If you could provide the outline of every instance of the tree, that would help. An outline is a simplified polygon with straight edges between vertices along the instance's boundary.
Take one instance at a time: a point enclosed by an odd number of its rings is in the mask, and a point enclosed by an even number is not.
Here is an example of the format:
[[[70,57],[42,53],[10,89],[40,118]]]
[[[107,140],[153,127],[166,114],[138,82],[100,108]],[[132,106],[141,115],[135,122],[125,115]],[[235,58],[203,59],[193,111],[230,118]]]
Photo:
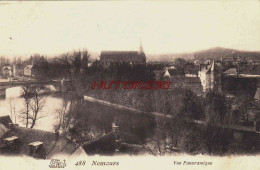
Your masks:
[[[214,152],[218,152],[214,149],[217,149],[219,145],[223,154],[224,153],[228,150],[227,149],[228,145],[230,144],[229,139],[229,135],[228,131],[223,128],[222,125],[230,125],[232,120],[231,118],[230,120],[231,110],[230,106],[228,102],[228,101],[224,95],[213,91],[214,92],[209,92],[206,96],[204,100],[204,109],[206,125],[202,128],[202,138],[206,147],[207,148],[210,155]]]
[[[28,84],[23,87],[22,90],[21,94],[24,99],[24,104],[25,108],[23,112],[22,110],[21,117],[22,118],[23,118],[25,122],[25,126],[28,127],[30,123],[30,128],[33,128],[35,125],[38,119],[42,118],[44,116],[39,116],[39,114],[42,110],[46,102],[44,96],[41,95],[41,91],[42,92],[44,87],[39,83],[36,83],[32,84]]]
[[[85,49],[83,50],[81,52],[81,50],[70,52],[72,53],[65,53],[59,56],[56,60],[55,65],[60,65],[64,68],[64,72],[72,79],[73,78],[72,74],[77,75],[75,74],[82,73],[86,73],[88,69],[88,64],[90,56],[89,51]]]
[[[9,105],[10,109],[11,119],[14,120],[15,124],[16,122],[16,110],[14,98],[10,97],[12,98],[9,98]]]
[[[185,90],[183,93],[182,103],[181,112],[183,114],[185,114],[186,118],[201,120],[202,119],[204,115],[203,114],[203,109],[200,101],[198,96],[197,96],[190,90]]]
[[[49,69],[49,65],[48,61],[43,57],[45,56],[41,56],[38,60],[39,72],[40,75],[45,77],[45,76],[49,75],[47,74]]]
[[[74,51],[71,56],[71,59],[70,57],[73,67],[74,65],[75,74],[76,74],[80,73],[81,65],[81,57],[82,53],[79,49],[79,51]]]
[[[81,65],[81,69],[85,72],[88,70],[88,66],[90,55],[88,51],[87,50],[83,50],[82,53]]]
[[[172,89],[171,91],[167,90],[157,90],[153,91],[151,95],[152,95],[149,99],[152,100],[147,103],[147,104],[152,105],[153,109],[152,111],[160,112],[165,114],[165,117],[160,117],[162,118],[157,117],[156,120],[156,125],[155,134],[152,139],[155,143],[157,150],[160,155],[163,155],[167,153],[173,153],[177,151],[174,149],[180,147],[181,141],[182,143],[183,134],[187,132],[187,130],[185,120],[185,115],[181,112],[182,98],[183,89]],[[170,120],[167,116],[167,115],[171,115],[172,117]],[[172,92],[175,92],[175,95],[172,95]]]
[[[59,58],[58,56],[57,63],[59,63],[64,66],[64,68],[65,74],[70,75],[72,66],[71,67],[70,55],[69,53],[66,53],[62,54]]]
[[[153,136],[152,139],[155,143],[154,147],[158,154],[160,155],[164,155],[166,152],[167,141],[166,124],[167,121],[166,118],[163,117],[161,118],[158,117],[154,119],[156,119],[156,128]]]
[[[184,71],[185,65],[186,67],[187,61],[185,59],[181,58],[176,58],[174,61],[175,66],[176,64],[177,69],[182,70],[180,71]]]
[[[95,117],[96,115],[91,115],[93,114],[89,113],[87,108],[84,103],[83,103],[76,97],[75,97],[73,93],[70,93],[65,96],[63,96],[63,104],[62,102],[60,109],[58,110],[60,121],[60,122],[57,127],[56,130],[61,130],[62,134],[67,137],[74,141],[78,144],[80,145],[85,142],[90,140],[94,138],[90,135],[90,132],[93,132],[93,124],[89,122],[93,122],[93,116]]]
[[[32,96],[30,104],[30,108],[32,112],[32,123],[30,128],[33,128],[35,125],[37,120],[43,117],[44,116],[39,116],[39,114],[42,110],[46,102],[44,96],[43,97],[40,93],[42,92],[43,88],[43,86],[42,85],[38,83],[35,83],[31,85],[31,92]]]
[[[234,101],[234,105],[237,107],[238,113],[238,117],[239,115],[240,120],[242,120],[243,125],[248,125],[249,118],[248,107],[249,107],[251,102],[253,101],[252,97],[251,97],[248,95],[240,94],[242,95],[239,95],[237,99]]]
[[[62,130],[67,129],[68,124],[67,126],[66,122],[67,114],[70,109],[71,103],[73,103],[72,99],[67,94],[63,94],[62,97],[62,103],[60,104],[60,108],[59,108],[56,110],[58,114],[59,123],[56,127],[55,129],[58,131],[58,130]]]
[[[30,93],[29,84],[26,84],[26,85],[22,87],[21,95],[24,100],[24,109],[21,114],[21,118],[25,121],[25,126],[28,127],[29,125],[29,119],[31,118],[30,111],[30,95],[31,95]]]

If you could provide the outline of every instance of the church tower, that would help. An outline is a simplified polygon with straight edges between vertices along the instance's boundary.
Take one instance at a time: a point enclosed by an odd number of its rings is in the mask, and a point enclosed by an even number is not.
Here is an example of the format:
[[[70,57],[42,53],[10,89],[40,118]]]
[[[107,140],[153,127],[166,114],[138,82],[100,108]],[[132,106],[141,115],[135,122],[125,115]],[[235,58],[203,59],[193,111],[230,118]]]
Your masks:
[[[139,55],[140,54],[145,53],[143,51],[142,40],[140,40]]]
[[[142,59],[142,64],[145,64],[146,62],[146,57],[144,51],[143,52],[142,40],[140,40],[140,45],[139,49],[138,54]]]

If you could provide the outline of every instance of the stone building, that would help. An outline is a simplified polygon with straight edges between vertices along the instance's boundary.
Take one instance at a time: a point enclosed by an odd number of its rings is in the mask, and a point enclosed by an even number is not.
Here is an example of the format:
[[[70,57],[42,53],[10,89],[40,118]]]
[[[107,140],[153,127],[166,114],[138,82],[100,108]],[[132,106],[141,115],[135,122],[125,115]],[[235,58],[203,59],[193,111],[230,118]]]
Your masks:
[[[146,57],[143,51],[142,44],[139,51],[102,51],[100,56],[100,60],[101,62],[104,66],[108,66],[112,63],[121,63],[138,64],[145,64],[146,62]]]
[[[216,76],[215,63],[213,60],[212,64],[208,65],[205,66],[207,67],[202,68],[198,73],[198,78],[199,76],[203,87],[203,91],[206,92],[208,92],[214,88],[216,83]]]
[[[27,65],[24,69],[24,75],[27,76],[36,76],[38,73],[38,69],[39,71],[38,66],[34,65]]]

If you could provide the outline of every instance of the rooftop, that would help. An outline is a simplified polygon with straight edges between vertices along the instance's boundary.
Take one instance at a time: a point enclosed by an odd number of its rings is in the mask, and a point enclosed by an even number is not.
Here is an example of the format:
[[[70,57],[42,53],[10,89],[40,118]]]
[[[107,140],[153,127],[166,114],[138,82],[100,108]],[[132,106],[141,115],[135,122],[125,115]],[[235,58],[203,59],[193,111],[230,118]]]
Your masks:
[[[170,77],[169,80],[173,83],[181,83],[179,82],[188,83],[200,83],[201,81],[199,77]]]
[[[138,53],[138,51],[102,51],[101,53],[100,60],[103,61],[101,60],[105,61],[103,60],[108,61],[112,60],[110,61],[114,61],[117,60],[115,61],[121,60],[126,61],[137,60],[141,60],[142,58]]]
[[[75,152],[78,148],[78,146],[73,142],[60,134],[58,138],[57,137],[54,132],[43,131],[14,125],[8,129],[5,122],[4,123],[5,128],[9,130],[0,138],[0,153],[5,154],[27,155],[30,153],[30,149],[29,145],[34,146],[36,146],[42,144],[43,146],[43,150],[41,153],[40,158],[51,158],[55,156],[56,155],[65,155],[69,156]],[[9,146],[4,145],[5,141],[12,140],[10,139],[15,139],[17,140],[17,144],[15,152],[11,150],[7,147]],[[8,116],[3,116],[5,117],[0,117],[0,122],[3,122],[3,120],[8,120],[11,118]]]
[[[82,147],[85,151],[87,154],[91,155],[95,154],[104,155],[126,154],[129,154],[134,155],[147,153],[147,151],[142,145],[126,143],[120,141],[120,146],[116,153],[116,149],[117,147],[116,144],[116,138],[117,138],[115,133],[112,131],[102,136],[101,137],[86,143],[82,145]],[[119,132],[119,136],[123,136],[126,134],[120,133]]]
[[[238,74],[236,68],[231,68],[227,70],[224,72],[224,74],[232,76],[236,76]]]
[[[28,65],[24,68],[27,69],[31,69],[35,66],[33,65]]]

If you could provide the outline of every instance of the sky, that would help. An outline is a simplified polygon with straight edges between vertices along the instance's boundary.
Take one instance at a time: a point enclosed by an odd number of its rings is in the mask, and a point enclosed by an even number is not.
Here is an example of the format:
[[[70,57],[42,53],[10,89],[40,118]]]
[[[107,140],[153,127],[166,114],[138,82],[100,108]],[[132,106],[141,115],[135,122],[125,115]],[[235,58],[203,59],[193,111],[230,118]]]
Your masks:
[[[146,54],[157,54],[191,52],[216,47],[232,48],[241,50],[260,51],[260,1],[256,0],[244,1],[207,1],[164,1],[124,2],[116,1],[112,2],[98,1],[78,1],[74,2],[70,1],[60,2],[55,1],[49,2],[38,1],[34,2],[0,2],[0,56],[6,56],[10,57],[19,56],[29,56],[35,53],[46,55],[54,55],[80,49],[87,49],[91,52],[98,53],[103,50],[138,50],[141,40]]]

